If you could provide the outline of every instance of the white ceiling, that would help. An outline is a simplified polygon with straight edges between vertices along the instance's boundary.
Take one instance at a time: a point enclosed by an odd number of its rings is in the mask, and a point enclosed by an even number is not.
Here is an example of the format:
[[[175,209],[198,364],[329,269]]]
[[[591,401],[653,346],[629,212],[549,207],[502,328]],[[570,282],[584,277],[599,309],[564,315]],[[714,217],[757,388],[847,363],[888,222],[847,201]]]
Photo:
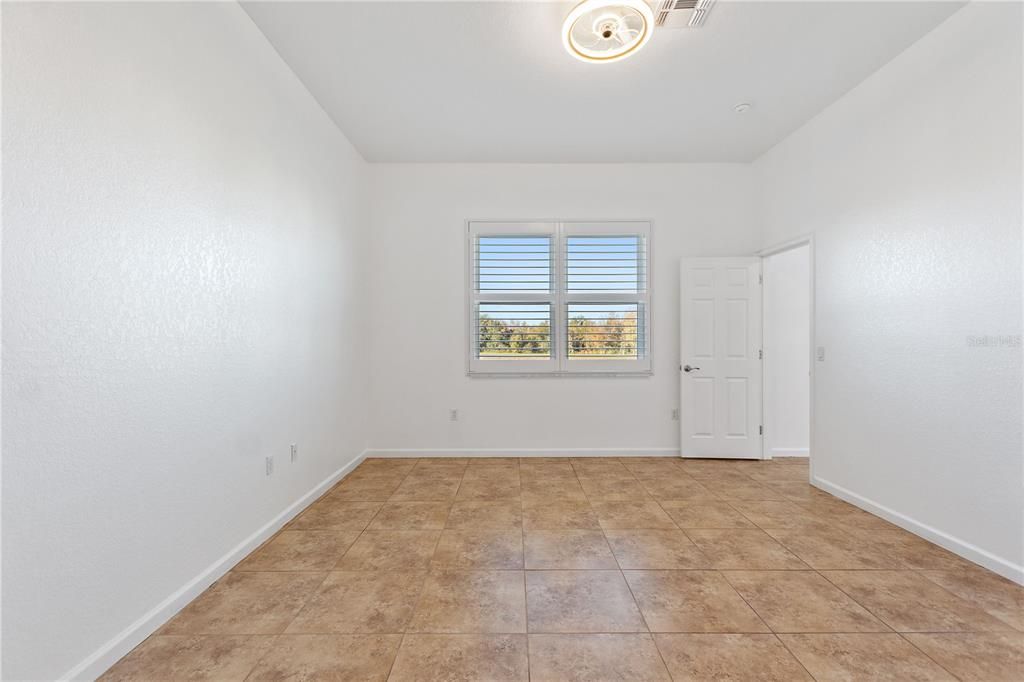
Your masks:
[[[716,2],[703,29],[658,29],[645,49],[623,62],[599,65],[580,62],[566,54],[559,39],[562,19],[575,2],[246,2],[243,6],[285,60],[369,162],[664,162],[751,161],[939,24],[962,5],[951,2]],[[739,102],[751,102],[754,109],[740,116],[732,111]]]

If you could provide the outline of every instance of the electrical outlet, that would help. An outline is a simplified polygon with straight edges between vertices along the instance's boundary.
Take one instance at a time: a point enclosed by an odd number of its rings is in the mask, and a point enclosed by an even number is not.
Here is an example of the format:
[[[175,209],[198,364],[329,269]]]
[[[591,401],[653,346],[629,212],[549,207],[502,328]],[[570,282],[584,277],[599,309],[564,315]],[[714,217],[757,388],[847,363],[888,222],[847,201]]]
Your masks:
[[[458,421],[459,416],[458,411],[458,409],[450,409],[449,413],[449,417],[450,421],[454,422]]]
[[[273,456],[268,456],[265,460],[265,465],[266,475],[269,476],[273,474],[274,469],[274,465]]]
[[[818,362],[825,362],[825,346],[818,346],[816,349],[816,358]]]
[[[298,450],[297,445],[293,443],[290,447],[290,452],[291,462],[296,462],[298,458]]]
[[[679,421],[680,417],[680,415],[679,408],[674,408],[671,413],[671,418],[675,421]]]

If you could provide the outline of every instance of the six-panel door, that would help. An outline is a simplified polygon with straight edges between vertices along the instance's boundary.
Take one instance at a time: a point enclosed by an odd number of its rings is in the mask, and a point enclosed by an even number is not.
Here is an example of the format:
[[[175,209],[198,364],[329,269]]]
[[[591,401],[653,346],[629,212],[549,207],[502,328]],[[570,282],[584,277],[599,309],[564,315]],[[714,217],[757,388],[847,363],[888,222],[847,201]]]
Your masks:
[[[680,271],[681,293],[681,366],[679,370],[681,393],[681,452],[684,457],[761,458],[761,400],[762,396],[761,349],[761,287],[759,281],[761,263],[759,258],[683,258]]]

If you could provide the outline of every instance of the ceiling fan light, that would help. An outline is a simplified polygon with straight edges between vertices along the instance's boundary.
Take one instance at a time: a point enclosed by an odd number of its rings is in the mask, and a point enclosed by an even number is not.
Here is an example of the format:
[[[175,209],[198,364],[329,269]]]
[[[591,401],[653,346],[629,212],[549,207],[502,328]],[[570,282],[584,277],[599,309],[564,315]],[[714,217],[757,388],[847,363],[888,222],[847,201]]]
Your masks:
[[[594,63],[606,63],[621,60],[639,51],[649,41],[654,25],[654,13],[645,0],[584,0],[567,15],[562,28],[563,45],[570,54],[582,61]]]

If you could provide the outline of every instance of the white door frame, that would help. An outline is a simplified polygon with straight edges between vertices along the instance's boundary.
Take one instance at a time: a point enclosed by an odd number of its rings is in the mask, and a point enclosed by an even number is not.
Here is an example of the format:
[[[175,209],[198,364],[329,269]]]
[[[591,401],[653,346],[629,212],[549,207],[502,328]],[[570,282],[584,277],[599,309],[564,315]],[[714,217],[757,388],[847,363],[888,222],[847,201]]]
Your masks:
[[[810,407],[809,422],[810,478],[814,480],[814,454],[816,446],[815,431],[815,367],[816,363],[815,314],[815,245],[813,233],[799,236],[763,249],[755,254],[763,259],[790,250],[804,246],[808,246],[808,253],[810,276],[809,287],[810,314],[809,325],[809,387]],[[771,459],[771,455],[765,449],[766,438],[762,438],[762,459]],[[764,373],[767,362],[761,364]],[[772,428],[766,421],[765,429]],[[764,377],[762,377],[762,386],[764,386]],[[761,405],[765,404],[764,398]]]

